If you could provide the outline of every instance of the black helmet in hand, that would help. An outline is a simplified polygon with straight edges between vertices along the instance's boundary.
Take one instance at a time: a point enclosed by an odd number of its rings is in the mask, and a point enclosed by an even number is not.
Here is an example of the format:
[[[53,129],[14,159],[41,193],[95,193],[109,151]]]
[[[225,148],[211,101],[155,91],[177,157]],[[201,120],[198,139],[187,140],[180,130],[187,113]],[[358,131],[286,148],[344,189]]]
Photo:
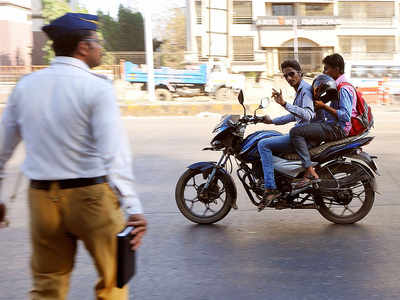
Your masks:
[[[323,74],[317,76],[312,83],[313,95],[314,100],[319,100],[325,103],[329,102],[330,101],[335,100],[338,98],[338,94],[336,82],[334,79],[327,75]]]

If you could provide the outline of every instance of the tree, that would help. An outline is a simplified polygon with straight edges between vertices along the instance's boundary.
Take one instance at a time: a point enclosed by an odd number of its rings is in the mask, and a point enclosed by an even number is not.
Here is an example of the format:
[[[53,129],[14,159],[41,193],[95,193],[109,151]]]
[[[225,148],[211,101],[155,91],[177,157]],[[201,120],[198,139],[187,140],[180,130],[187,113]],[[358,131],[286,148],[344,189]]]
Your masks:
[[[119,8],[118,19],[114,20],[111,16],[100,11],[97,12],[100,24],[98,34],[105,42],[105,52],[103,58],[103,63],[108,64],[114,64],[114,58],[108,51],[144,51],[145,47],[144,34],[144,22],[142,14],[139,12],[133,12],[128,8],[126,8],[121,5]],[[47,23],[67,13],[73,11],[66,0],[42,0],[43,6],[43,16],[46,22]],[[51,45],[51,41],[48,41],[43,49],[47,53],[45,59],[48,63],[55,56]],[[86,9],[80,8],[75,12],[87,13]],[[160,42],[154,40],[153,42],[154,46],[159,46]]]
[[[120,31],[120,40],[119,51],[144,51],[145,47],[144,36],[144,22],[143,17],[140,12],[133,13],[132,11],[122,6],[120,6],[118,15]]]
[[[101,25],[101,31],[105,40],[106,49],[110,51],[144,51],[145,46],[144,39],[144,22],[143,17],[140,12],[133,12],[129,9],[122,6],[119,6],[118,19],[114,20],[111,16],[103,14],[102,12],[98,12],[99,18]]]
[[[114,20],[111,16],[103,14],[103,12],[99,11],[98,10],[97,14],[99,18],[100,28],[100,30],[104,39],[105,44],[105,48],[109,51],[117,51],[115,50],[119,48],[118,47],[120,37],[119,32],[119,26],[118,22]]]
[[[184,12],[180,9],[175,9],[175,14],[167,25],[165,33],[165,38],[162,43],[161,48],[163,64],[170,67],[179,67],[184,60],[184,55],[186,44],[185,19]]]
[[[63,15],[68,12],[72,12],[70,5],[64,0],[42,0],[42,5],[43,7],[42,14],[46,23],[50,23],[53,20]],[[52,42],[48,40],[42,50],[47,53],[44,58],[48,64],[54,56],[54,52],[51,46]],[[78,8],[78,12],[83,13],[87,13],[87,10],[83,8]]]

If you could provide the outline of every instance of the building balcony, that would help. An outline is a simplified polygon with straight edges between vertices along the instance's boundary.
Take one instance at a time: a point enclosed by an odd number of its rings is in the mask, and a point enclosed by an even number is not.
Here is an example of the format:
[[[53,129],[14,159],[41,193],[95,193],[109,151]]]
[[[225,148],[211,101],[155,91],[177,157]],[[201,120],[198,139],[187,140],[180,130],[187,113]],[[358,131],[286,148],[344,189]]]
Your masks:
[[[253,24],[253,20],[251,16],[234,16],[233,19],[233,24]]]
[[[386,52],[342,52],[343,58],[347,61],[362,61],[369,60],[373,61],[380,60],[393,60],[395,57],[395,52],[393,51],[390,51]]]
[[[340,23],[341,27],[352,28],[366,27],[371,28],[392,28],[395,24],[394,25],[395,21],[394,18],[369,18],[365,17],[367,18],[340,18]]]
[[[235,53],[234,51],[233,56],[233,60],[236,61],[254,61],[254,53]]]
[[[335,16],[262,16],[257,18],[256,22],[256,26],[292,26],[297,18],[297,26],[335,26],[340,24],[339,18]]]

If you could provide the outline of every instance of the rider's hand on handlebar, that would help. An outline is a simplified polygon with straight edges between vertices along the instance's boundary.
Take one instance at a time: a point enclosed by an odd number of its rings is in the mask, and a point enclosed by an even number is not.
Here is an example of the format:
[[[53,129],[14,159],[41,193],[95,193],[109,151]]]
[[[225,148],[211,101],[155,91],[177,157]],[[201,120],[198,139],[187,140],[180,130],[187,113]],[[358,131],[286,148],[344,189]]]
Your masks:
[[[262,117],[262,122],[268,124],[272,124],[272,119],[267,115],[266,115]]]

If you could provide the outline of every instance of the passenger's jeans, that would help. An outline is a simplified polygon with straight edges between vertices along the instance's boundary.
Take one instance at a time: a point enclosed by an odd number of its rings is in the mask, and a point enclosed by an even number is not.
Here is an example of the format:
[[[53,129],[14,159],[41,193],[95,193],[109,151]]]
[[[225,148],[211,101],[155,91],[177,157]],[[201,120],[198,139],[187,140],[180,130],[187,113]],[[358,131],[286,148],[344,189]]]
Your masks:
[[[271,137],[263,139],[258,142],[258,151],[260,155],[263,169],[264,177],[264,185],[266,189],[277,189],[274,176],[274,169],[272,161],[272,152],[277,153],[289,153],[294,151],[291,142],[290,137],[287,133],[286,135],[276,136]]]
[[[289,133],[290,137],[293,147],[296,152],[300,157],[302,161],[303,167],[307,168],[311,166],[312,164],[309,151],[308,149],[308,145],[311,144],[315,146],[320,144],[322,142],[329,142],[345,138],[347,134],[345,132],[342,128],[334,124],[322,123],[310,123],[304,125],[295,127],[291,129]]]

